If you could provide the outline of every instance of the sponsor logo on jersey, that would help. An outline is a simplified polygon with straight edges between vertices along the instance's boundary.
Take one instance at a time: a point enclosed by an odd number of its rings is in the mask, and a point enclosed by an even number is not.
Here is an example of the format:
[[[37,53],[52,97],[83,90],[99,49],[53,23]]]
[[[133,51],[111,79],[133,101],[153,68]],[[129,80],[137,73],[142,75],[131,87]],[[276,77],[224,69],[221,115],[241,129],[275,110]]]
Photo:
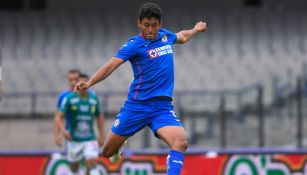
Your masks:
[[[168,40],[167,36],[166,35],[162,37],[162,42],[166,43]]]
[[[92,116],[90,115],[77,115],[77,119],[80,120],[86,121],[91,120],[92,120]]]
[[[74,104],[79,102],[81,100],[78,98],[72,98],[70,101],[71,104]]]
[[[88,112],[89,110],[89,106],[87,105],[80,105],[80,111],[83,112]]]
[[[89,102],[91,103],[89,104],[96,105],[97,104],[97,100],[96,100],[92,98],[90,98]]]
[[[154,49],[148,50],[148,53],[151,59],[158,58],[156,57],[164,55],[168,54],[172,54],[173,52],[171,45],[164,45],[166,46],[159,47]]]

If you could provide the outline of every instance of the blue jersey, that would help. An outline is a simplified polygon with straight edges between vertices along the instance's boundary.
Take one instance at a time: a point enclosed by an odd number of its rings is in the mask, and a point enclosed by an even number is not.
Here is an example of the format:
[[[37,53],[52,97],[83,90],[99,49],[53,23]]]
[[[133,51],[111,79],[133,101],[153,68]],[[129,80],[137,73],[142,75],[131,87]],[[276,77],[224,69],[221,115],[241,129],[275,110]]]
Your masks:
[[[173,45],[177,40],[176,34],[165,29],[160,29],[157,38],[153,40],[146,40],[140,35],[135,36],[128,40],[128,42],[122,46],[122,47],[115,56],[131,63],[134,75],[134,80],[131,84],[128,96],[128,100],[146,100],[155,97],[162,96],[166,96],[172,98],[173,94],[174,82],[174,74],[173,51]]]

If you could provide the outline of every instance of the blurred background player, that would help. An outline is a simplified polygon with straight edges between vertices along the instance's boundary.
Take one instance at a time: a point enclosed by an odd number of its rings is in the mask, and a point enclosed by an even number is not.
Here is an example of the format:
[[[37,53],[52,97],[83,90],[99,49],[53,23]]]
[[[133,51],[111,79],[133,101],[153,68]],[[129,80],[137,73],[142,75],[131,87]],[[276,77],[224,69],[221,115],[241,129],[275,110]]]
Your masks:
[[[81,93],[75,93],[71,92],[65,96],[55,117],[55,141],[58,146],[63,146],[63,135],[67,143],[67,156],[70,163],[71,169],[73,173],[77,174],[79,169],[79,164],[84,157],[88,175],[99,175],[99,171],[97,168],[97,160],[99,153],[99,147],[103,145],[104,137],[105,134],[104,129],[104,117],[101,113],[100,108],[100,103],[97,96],[92,92],[84,91],[79,92]],[[79,81],[87,81],[89,77],[85,74],[80,74]],[[98,131],[98,135],[97,139],[94,129],[94,120],[96,120]],[[66,121],[66,123],[69,123],[68,128],[64,128],[64,119],[67,114],[69,116]]]
[[[188,146],[186,134],[182,124],[175,114],[171,103],[172,99],[174,83],[173,44],[184,44],[197,34],[206,30],[206,23],[200,21],[195,25],[193,29],[180,31],[176,34],[172,32],[162,28],[162,10],[156,3],[146,3],[140,7],[138,17],[138,26],[141,33],[129,39],[129,40],[108,63],[104,65],[86,82],[80,82],[76,84],[75,90],[85,90],[108,77],[113,71],[126,61],[131,61],[135,79],[131,84],[128,99],[125,103],[112,127],[111,131],[106,139],[102,153],[106,157],[118,156],[120,147],[131,136],[145,127],[149,126],[156,136],[164,141],[171,149],[168,155],[167,162],[167,175],[179,175],[183,166],[184,158],[184,153]]]
[[[88,81],[90,77],[86,74],[82,73],[80,73],[79,77],[78,82],[81,81],[79,82],[84,82]],[[87,92],[92,94],[95,95],[96,95],[95,91],[91,90],[93,89],[88,89]]]
[[[59,109],[62,101],[66,95],[67,95],[71,92],[72,92],[74,86],[78,81],[80,77],[81,72],[77,69],[72,69],[67,72],[67,78],[69,87],[70,88],[61,92],[58,98],[57,105],[57,109]]]
[[[70,69],[67,73],[67,78],[69,89],[67,89],[61,92],[58,97],[57,102],[57,108],[55,113],[55,117],[59,111],[60,107],[61,104],[63,100],[67,95],[71,93],[75,84],[79,81],[80,75],[81,74],[80,70],[76,69]],[[66,122],[65,127],[67,130],[69,127],[69,122]],[[69,114],[66,114],[65,116],[67,121],[69,117]],[[66,149],[66,144],[65,147]]]

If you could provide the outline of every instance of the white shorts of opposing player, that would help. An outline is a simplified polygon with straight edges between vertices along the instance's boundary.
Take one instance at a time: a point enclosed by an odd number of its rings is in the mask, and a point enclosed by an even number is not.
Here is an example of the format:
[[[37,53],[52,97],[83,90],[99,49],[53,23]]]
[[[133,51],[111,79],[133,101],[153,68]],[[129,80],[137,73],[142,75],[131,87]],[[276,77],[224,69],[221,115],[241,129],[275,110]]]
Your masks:
[[[86,159],[85,160],[98,158],[99,154],[99,149],[98,142],[95,140],[91,141],[79,142],[71,141],[67,141],[67,158],[69,162],[76,162],[81,161],[82,158]]]

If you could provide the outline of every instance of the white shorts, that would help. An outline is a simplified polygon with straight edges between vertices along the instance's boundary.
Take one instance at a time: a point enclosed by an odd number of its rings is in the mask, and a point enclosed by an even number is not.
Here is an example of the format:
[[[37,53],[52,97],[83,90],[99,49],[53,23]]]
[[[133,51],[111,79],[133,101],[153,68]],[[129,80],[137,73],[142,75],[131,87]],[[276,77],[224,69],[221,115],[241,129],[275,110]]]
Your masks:
[[[67,158],[69,162],[76,162],[81,161],[82,158],[85,158],[86,160],[96,158],[98,158],[99,152],[99,148],[97,140],[92,140],[94,141],[77,142],[73,141],[67,141]]]

